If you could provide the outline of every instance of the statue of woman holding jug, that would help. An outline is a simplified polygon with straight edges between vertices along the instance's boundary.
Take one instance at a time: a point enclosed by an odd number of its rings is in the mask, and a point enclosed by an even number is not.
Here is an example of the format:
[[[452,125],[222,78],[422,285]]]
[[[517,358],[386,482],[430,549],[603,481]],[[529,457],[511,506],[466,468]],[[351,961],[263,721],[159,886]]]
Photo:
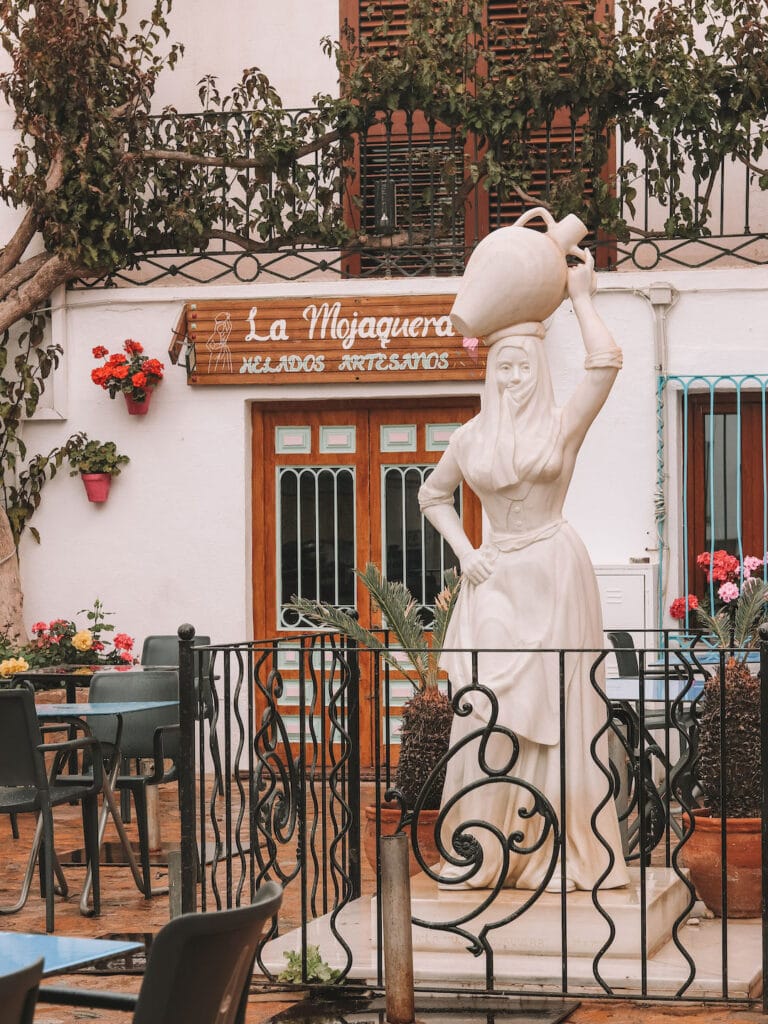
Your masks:
[[[610,391],[623,358],[592,303],[596,281],[591,254],[575,248],[587,230],[573,214],[557,224],[546,211],[537,209],[485,238],[470,258],[450,316],[460,333],[480,337],[489,348],[481,413],[453,434],[448,448],[419,493],[422,511],[459,557],[463,580],[440,662],[459,694],[443,796],[441,837],[447,855],[440,871],[440,883],[450,887],[539,889],[618,887],[628,884],[610,778],[606,738],[593,742],[606,724],[606,705],[589,678],[595,653],[557,653],[604,647],[599,596],[593,567],[582,541],[561,514],[581,443]],[[543,321],[553,313],[568,292],[586,349],[586,375],[564,407],[556,407],[545,353]],[[484,544],[474,549],[453,506],[453,492],[463,479],[479,495],[489,528]],[[536,812],[538,792],[548,803],[562,835],[557,851],[552,828],[543,830]],[[549,224],[545,234],[522,225],[537,213]],[[568,268],[565,254],[576,255],[582,262]]]

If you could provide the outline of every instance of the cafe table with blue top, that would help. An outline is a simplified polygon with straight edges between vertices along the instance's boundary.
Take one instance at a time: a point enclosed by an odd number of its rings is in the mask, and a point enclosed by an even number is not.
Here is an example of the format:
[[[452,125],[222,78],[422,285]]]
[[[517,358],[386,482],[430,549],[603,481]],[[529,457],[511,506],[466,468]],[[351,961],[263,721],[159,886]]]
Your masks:
[[[36,706],[37,715],[41,722],[60,722],[76,724],[88,732],[88,719],[97,716],[114,716],[118,721],[117,731],[118,743],[122,727],[122,717],[127,714],[157,710],[178,705],[178,700],[155,700],[151,701],[122,701],[91,703],[68,703]],[[119,749],[115,749],[109,773],[105,772],[103,776],[103,802],[100,810],[98,835],[100,846],[103,841],[108,815],[112,816],[129,867],[139,891],[146,895],[143,881],[131,843],[126,833],[118,805],[114,786],[120,767]],[[91,871],[88,867],[80,901],[80,912],[89,916],[92,912],[88,902],[92,885]],[[39,845],[43,833],[39,824],[35,836],[35,844]]]
[[[144,948],[142,943],[33,933],[0,931],[0,976],[11,974],[43,959],[43,978],[140,951]]]

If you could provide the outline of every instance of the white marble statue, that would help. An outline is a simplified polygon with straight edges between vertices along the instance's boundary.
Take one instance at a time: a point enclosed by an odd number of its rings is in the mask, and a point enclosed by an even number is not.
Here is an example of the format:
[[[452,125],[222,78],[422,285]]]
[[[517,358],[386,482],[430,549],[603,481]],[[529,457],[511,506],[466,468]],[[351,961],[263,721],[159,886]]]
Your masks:
[[[518,833],[517,845],[530,845],[541,830],[541,822],[524,814],[533,802],[528,790],[508,783],[511,776],[528,781],[545,796],[561,819],[559,655],[545,650],[604,647],[598,588],[592,564],[581,540],[561,514],[581,443],[610,391],[623,358],[592,303],[596,280],[590,254],[581,253],[584,263],[568,269],[563,255],[561,269],[586,348],[586,374],[565,406],[556,407],[543,343],[544,326],[536,321],[498,326],[482,339],[489,347],[481,413],[455,432],[443,457],[419,493],[423,513],[456,552],[464,578],[446,641],[441,663],[456,690],[472,684],[472,658],[467,649],[496,649],[478,655],[478,682],[495,693],[498,703],[498,725],[510,730],[520,739],[519,757],[504,780],[492,779],[482,770],[480,740],[473,740],[450,759],[443,795],[443,842],[452,853],[451,837],[466,821],[487,822],[504,837]],[[616,860],[600,887],[621,887],[629,882],[609,782],[594,761],[589,745],[606,721],[606,706],[589,681],[595,654],[569,654],[565,660],[566,889],[591,889],[608,869],[609,855],[592,830],[591,815],[604,802],[596,827]],[[458,849],[458,865],[443,863],[441,880],[462,879],[464,887],[538,889],[554,859],[552,836],[534,853],[511,853],[502,881],[503,853],[499,835],[478,824],[467,830],[482,848],[482,864],[469,874]],[[490,529],[481,548],[473,548],[453,507],[453,493],[463,479],[480,498]],[[481,692],[469,692],[463,702],[471,704],[471,714],[454,717],[451,747],[489,722],[490,705]],[[505,733],[495,733],[482,749],[491,770],[509,763],[513,745]],[[454,309],[463,308],[462,291],[471,289],[471,260]],[[608,766],[607,739],[597,743],[597,757]],[[562,882],[559,862],[547,887],[557,890]],[[459,790],[476,782],[482,783],[460,798]],[[505,305],[504,290],[497,287],[498,304]],[[600,515],[599,494],[595,495],[595,515]],[[495,276],[509,273],[497,264]],[[507,304],[500,316],[511,317]],[[493,250],[492,235],[485,250]]]

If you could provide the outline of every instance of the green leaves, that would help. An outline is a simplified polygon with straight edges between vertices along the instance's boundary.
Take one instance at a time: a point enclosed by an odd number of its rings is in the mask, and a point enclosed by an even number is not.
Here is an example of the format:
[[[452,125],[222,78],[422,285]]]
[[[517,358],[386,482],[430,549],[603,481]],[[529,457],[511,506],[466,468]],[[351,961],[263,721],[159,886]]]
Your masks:
[[[383,659],[409,680],[417,691],[437,689],[439,670],[436,656],[432,654],[432,648],[439,649],[443,646],[446,629],[459,591],[460,579],[453,569],[446,573],[446,587],[436,599],[432,644],[428,642],[426,629],[419,607],[408,589],[400,582],[386,580],[374,564],[368,563],[363,571],[354,571],[369,593],[374,605],[383,615],[385,627],[393,633],[399,647],[415,673],[415,678],[409,675],[407,666],[377,634],[360,625],[354,616],[328,603],[294,597],[288,606],[310,621],[342,633],[362,646],[381,652]]]
[[[768,586],[759,576],[744,580],[738,599],[723,607],[714,615],[700,606],[695,611],[697,625],[701,626],[714,635],[718,647],[725,649],[744,649],[756,647],[759,641],[758,628],[765,619],[768,602]],[[743,660],[746,655],[741,655],[739,660]]]
[[[306,948],[306,975],[303,970],[303,959],[301,950],[295,950],[284,951],[283,955],[287,962],[287,966],[278,976],[278,982],[298,984],[315,982],[326,983],[335,982],[340,975],[340,971],[332,968],[324,961],[317,945],[308,944]]]
[[[115,477],[120,474],[122,466],[130,462],[129,456],[117,452],[115,441],[102,442],[94,439],[89,440],[83,435],[79,435],[77,441],[70,446],[67,455],[71,468],[70,475],[74,476],[80,473],[107,473]]]
[[[79,444],[84,435],[74,434],[64,445],[52,449],[47,455],[37,454],[30,458],[21,435],[23,420],[33,417],[44,389],[44,381],[58,364],[61,353],[61,347],[45,342],[46,313],[40,312],[30,315],[24,329],[4,332],[0,340],[0,499],[7,513],[16,545],[41,500],[41,491],[47,480],[52,479],[73,446]],[[39,531],[31,529],[31,535],[39,542]],[[13,373],[8,372],[11,352]]]

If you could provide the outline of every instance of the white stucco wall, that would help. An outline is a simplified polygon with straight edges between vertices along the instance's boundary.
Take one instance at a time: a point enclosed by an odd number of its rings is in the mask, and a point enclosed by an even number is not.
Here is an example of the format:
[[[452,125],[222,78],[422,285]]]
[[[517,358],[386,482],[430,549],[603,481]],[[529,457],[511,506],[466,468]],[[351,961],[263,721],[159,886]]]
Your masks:
[[[159,105],[169,103],[183,111],[198,110],[197,83],[205,74],[216,73],[221,91],[228,91],[240,77],[245,67],[257,67],[266,72],[287,107],[310,106],[314,95],[319,92],[335,93],[337,76],[334,62],[322,53],[320,42],[324,36],[339,37],[339,0],[281,0],[280,4],[261,0],[205,0],[177,0],[169,18],[171,39],[185,43],[184,59],[175,71],[163,75],[158,90]],[[137,8],[145,0],[133,0]]]
[[[43,503],[34,520],[43,537],[39,546],[26,537],[21,550],[27,621],[74,613],[98,596],[116,615],[115,623],[140,638],[151,632],[172,632],[185,620],[222,642],[251,636],[251,540],[249,403],[255,400],[294,400],[298,403],[341,397],[391,397],[400,394],[455,394],[477,391],[475,384],[354,386],[259,385],[195,388],[187,386],[184,369],[170,366],[146,417],[129,417],[119,396],[114,402],[90,381],[93,345],[102,344],[113,350],[129,336],[141,341],[149,352],[165,360],[172,328],[185,301],[227,294],[250,300],[283,293],[313,297],[324,294],[449,291],[457,282],[443,279],[406,282],[347,282],[325,285],[244,286],[215,289],[138,289],[69,293],[55,320],[55,330],[67,349],[66,380],[58,380],[54,404],[67,418],[29,422],[24,433],[31,451],[46,450],[79,429],[102,440],[112,439],[132,458],[103,507],[87,502],[80,480],[63,473],[46,487]],[[653,508],[656,442],[653,314],[645,293],[657,274],[601,275],[596,304],[624,351],[626,366],[582,450],[567,503],[566,515],[582,535],[595,564],[628,564],[631,559],[657,558]],[[667,318],[668,364],[674,373],[767,371],[768,271],[754,270],[680,272],[663,277],[679,295]],[[583,350],[568,302],[554,316],[546,342],[558,401],[564,401],[582,370]],[[668,452],[670,538],[675,545],[678,467],[673,452]],[[674,597],[678,581],[672,576],[669,594]],[[256,517],[270,513],[259,506]]]

